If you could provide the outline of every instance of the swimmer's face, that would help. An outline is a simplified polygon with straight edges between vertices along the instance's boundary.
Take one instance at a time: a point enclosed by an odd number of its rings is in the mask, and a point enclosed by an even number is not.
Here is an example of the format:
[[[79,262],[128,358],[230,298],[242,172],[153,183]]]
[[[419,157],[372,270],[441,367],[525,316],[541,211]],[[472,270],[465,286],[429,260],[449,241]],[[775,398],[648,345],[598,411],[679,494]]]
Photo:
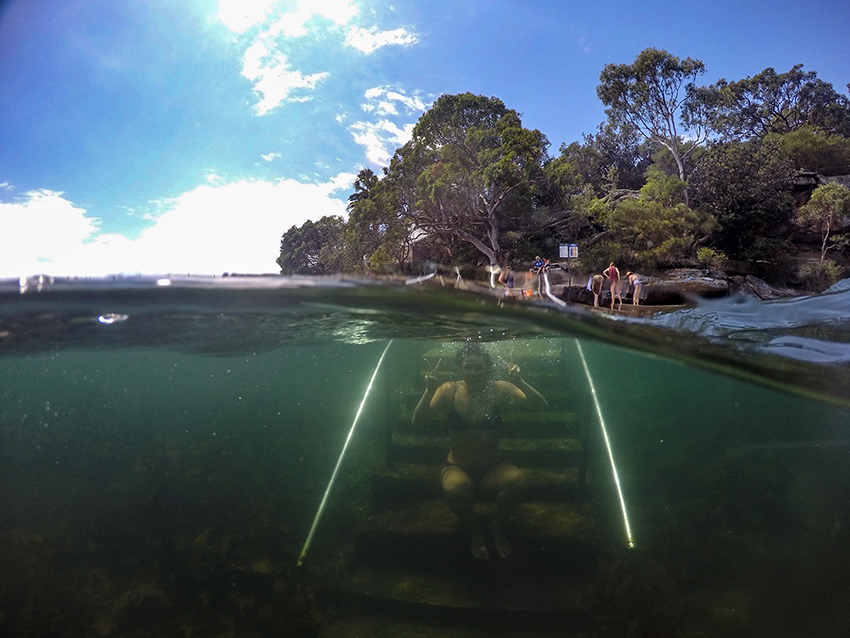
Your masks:
[[[463,378],[468,384],[473,385],[483,383],[486,379],[489,373],[487,362],[481,357],[474,355],[470,355],[465,359],[461,365],[461,373]]]

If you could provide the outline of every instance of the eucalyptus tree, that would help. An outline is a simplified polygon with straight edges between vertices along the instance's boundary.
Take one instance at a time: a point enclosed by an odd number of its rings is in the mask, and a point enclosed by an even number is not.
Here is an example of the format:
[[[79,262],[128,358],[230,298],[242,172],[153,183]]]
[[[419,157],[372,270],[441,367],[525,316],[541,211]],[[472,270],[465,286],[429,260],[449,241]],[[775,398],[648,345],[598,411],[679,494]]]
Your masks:
[[[703,62],[689,58],[683,60],[663,50],[648,48],[640,53],[632,64],[607,64],[601,74],[597,94],[604,105],[610,122],[616,125],[629,125],[650,141],[667,148],[675,160],[679,178],[686,181],[685,158],[708,139],[710,132],[708,125],[708,104],[699,97],[694,81],[706,71]]]
[[[814,190],[808,202],[799,209],[798,216],[801,220],[815,222],[819,227],[822,240],[819,268],[823,270],[826,254],[831,248],[847,246],[846,238],[842,237],[841,241],[830,243],[829,239],[834,225],[838,222],[845,223],[850,217],[850,189],[838,183],[828,183],[819,186]]]
[[[850,137],[850,100],[836,92],[831,84],[820,79],[815,71],[803,72],[803,65],[798,64],[785,73],[778,73],[772,68],[767,68],[754,76],[732,82],[722,79],[709,87],[701,88],[697,93],[703,101],[712,105],[712,119],[714,127],[727,139],[745,140],[750,139],[760,139],[772,133],[786,134],[807,127],[823,134]]]
[[[424,235],[442,237],[449,245],[455,238],[472,246],[494,266],[504,263],[502,243],[504,229],[520,227],[535,213],[534,193],[544,180],[543,166],[547,158],[548,140],[541,132],[523,127],[518,112],[507,108],[499,98],[464,94],[441,96],[414,126],[411,140],[395,152],[386,177],[399,194],[399,205],[407,219]]]

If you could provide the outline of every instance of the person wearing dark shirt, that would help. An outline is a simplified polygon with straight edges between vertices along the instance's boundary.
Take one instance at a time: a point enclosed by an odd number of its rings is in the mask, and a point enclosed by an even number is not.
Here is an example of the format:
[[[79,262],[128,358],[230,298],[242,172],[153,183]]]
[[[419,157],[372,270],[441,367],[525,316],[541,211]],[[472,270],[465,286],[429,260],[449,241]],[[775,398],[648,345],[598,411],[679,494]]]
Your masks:
[[[471,538],[471,552],[476,559],[487,559],[489,554],[483,531],[474,514],[474,500],[476,495],[496,498],[496,514],[491,529],[496,550],[503,558],[511,553],[511,545],[505,533],[507,520],[519,505],[524,493],[525,480],[522,470],[511,464],[502,462],[498,445],[503,412],[519,408],[544,408],[548,406],[546,399],[522,378],[519,367],[509,363],[506,370],[509,381],[493,379],[493,363],[487,351],[478,343],[468,343],[459,350],[456,357],[461,379],[440,384],[432,373],[425,377],[426,389],[413,412],[413,426],[421,426],[437,415],[446,415],[451,445],[446,464],[442,471],[442,486],[449,507],[467,528]]]

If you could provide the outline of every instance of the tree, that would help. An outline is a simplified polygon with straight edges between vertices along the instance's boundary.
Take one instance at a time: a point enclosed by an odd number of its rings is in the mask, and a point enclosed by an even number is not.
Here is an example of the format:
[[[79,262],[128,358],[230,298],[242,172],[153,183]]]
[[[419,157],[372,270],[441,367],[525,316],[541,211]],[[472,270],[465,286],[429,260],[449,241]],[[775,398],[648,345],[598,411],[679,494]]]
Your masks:
[[[352,207],[358,202],[369,199],[373,190],[377,185],[379,181],[379,177],[368,167],[360,170],[353,184],[354,191],[348,198],[349,203],[348,208],[350,212]]]
[[[549,169],[556,181],[574,192],[580,192],[590,186],[598,197],[619,188],[637,190],[644,184],[644,173],[651,163],[652,148],[633,126],[626,123],[616,125],[610,123],[600,124],[595,135],[587,134],[583,135],[583,143],[574,142],[568,145],[564,144],[560,147],[560,156],[551,162]]]
[[[300,227],[292,226],[281,238],[281,250],[277,262],[281,269],[281,274],[331,274],[342,270],[341,257],[343,249],[343,236],[344,220],[338,216],[325,216],[317,222],[309,220]]]
[[[609,211],[605,218],[610,238],[623,247],[622,259],[640,268],[655,268],[661,266],[671,266],[696,259],[696,246],[706,241],[716,226],[716,220],[710,213],[692,210],[682,203],[667,205],[661,201],[655,201],[643,198],[623,200]]]
[[[639,197],[622,199],[611,205],[604,200],[589,201],[588,212],[602,228],[596,239],[585,244],[585,260],[593,267],[603,267],[612,260],[626,262],[637,268],[650,269],[695,261],[697,247],[709,240],[718,223],[710,212],[690,209],[682,200],[685,184],[675,176],[669,176],[660,169],[654,167],[649,169],[647,182],[640,190]]]
[[[722,227],[714,233],[714,242],[731,256],[746,257],[746,252],[758,239],[775,233],[776,229],[791,219],[794,203],[790,193],[796,172],[793,163],[785,154],[777,140],[716,144],[709,148],[697,163],[689,181],[692,206],[712,212]]]
[[[354,192],[349,198],[348,208],[350,215],[344,230],[345,252],[345,270],[359,270],[365,267],[376,268],[387,266],[399,268],[410,258],[411,246],[411,226],[400,213],[403,209],[399,201],[399,192],[394,190],[386,178],[382,181],[370,168],[364,168],[358,175],[354,183]]]
[[[414,128],[411,141],[396,151],[388,172],[388,180],[399,190],[407,219],[426,234],[441,236],[448,244],[453,237],[471,245],[493,265],[503,264],[504,258],[501,242],[503,228],[531,215],[535,209],[534,194],[538,183],[542,181],[548,141],[542,133],[522,127],[520,116],[497,99],[467,94],[441,96],[430,110],[424,114]]]
[[[826,254],[829,249],[835,247],[835,244],[828,244],[833,223],[846,221],[850,216],[850,189],[837,183],[827,183],[817,187],[806,204],[799,209],[798,218],[804,221],[814,221],[819,225],[822,238],[821,255],[818,269],[823,269]]]
[[[777,139],[781,144],[785,152],[794,163],[796,168],[801,171],[815,172],[824,176],[830,176],[850,174],[850,138],[827,134],[807,125],[785,134],[771,133],[765,139]]]
[[[701,61],[688,58],[682,60],[663,50],[647,48],[638,55],[633,64],[609,64],[603,69],[597,91],[611,122],[618,125],[629,124],[647,139],[667,148],[673,156],[678,169],[679,178],[685,182],[686,171],[683,159],[707,140],[708,135],[706,105],[698,98],[694,83],[697,77],[705,73],[705,67]]]
[[[712,124],[727,139],[741,140],[760,139],[771,133],[786,134],[806,126],[823,134],[850,137],[850,100],[836,92],[830,83],[818,79],[816,71],[804,72],[799,63],[786,73],[779,74],[772,68],[767,68],[755,76],[734,82],[729,82],[723,79],[711,86],[698,91],[701,99],[712,104]]]

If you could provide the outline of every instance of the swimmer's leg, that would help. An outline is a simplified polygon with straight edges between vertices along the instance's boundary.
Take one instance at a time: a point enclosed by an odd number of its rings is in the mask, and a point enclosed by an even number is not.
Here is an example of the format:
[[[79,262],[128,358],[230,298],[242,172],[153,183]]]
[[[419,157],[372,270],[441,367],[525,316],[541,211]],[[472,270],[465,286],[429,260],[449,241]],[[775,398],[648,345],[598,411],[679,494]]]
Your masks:
[[[523,472],[516,466],[506,463],[500,463],[489,470],[482,480],[481,485],[482,494],[495,494],[497,504],[496,515],[491,529],[494,537],[496,548],[500,556],[505,557],[511,553],[512,547],[505,533],[507,522],[524,498],[526,482]]]
[[[489,554],[483,533],[474,513],[474,486],[470,477],[459,466],[446,466],[442,472],[442,485],[448,506],[457,517],[467,528],[470,534],[472,555],[477,559],[489,559]]]

